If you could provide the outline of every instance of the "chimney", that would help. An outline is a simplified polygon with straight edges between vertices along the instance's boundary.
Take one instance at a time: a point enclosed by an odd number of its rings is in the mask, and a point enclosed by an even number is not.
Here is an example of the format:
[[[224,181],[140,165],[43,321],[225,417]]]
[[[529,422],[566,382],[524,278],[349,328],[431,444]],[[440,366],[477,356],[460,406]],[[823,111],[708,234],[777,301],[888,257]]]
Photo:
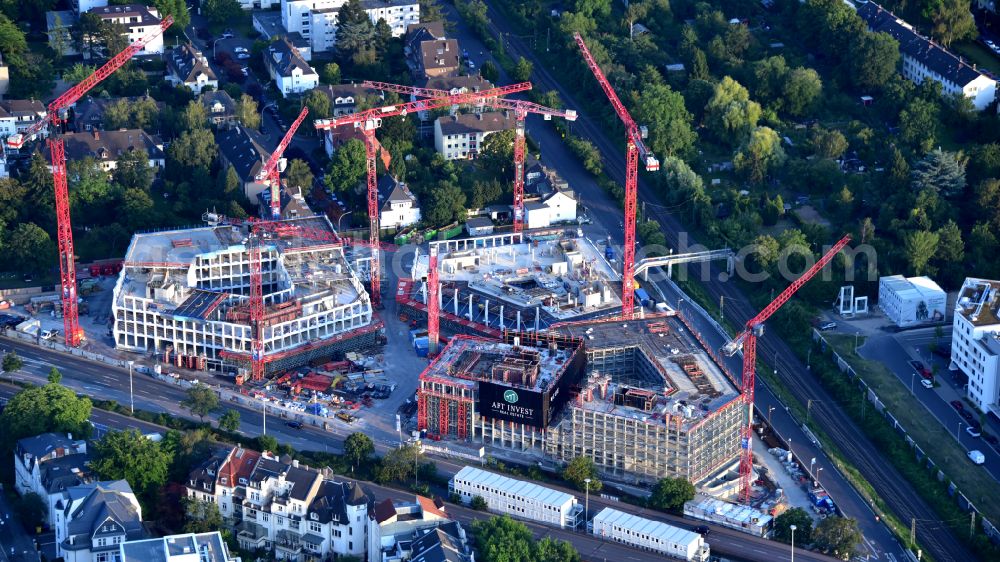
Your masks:
[[[298,468],[299,466],[299,462],[297,459],[293,459],[292,461],[292,465],[294,468]]]

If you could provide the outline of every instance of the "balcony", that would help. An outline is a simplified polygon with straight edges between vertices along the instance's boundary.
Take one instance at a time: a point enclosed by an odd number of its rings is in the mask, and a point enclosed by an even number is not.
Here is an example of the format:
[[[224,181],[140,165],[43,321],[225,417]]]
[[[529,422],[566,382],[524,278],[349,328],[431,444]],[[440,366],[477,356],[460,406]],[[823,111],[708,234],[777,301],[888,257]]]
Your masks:
[[[241,548],[248,550],[258,550],[266,547],[267,531],[264,527],[255,523],[247,521],[243,521],[236,525],[238,543]]]
[[[295,562],[301,562],[303,553],[301,537],[295,532],[284,530],[279,530],[274,541],[275,551],[275,555],[278,560],[287,560]]]

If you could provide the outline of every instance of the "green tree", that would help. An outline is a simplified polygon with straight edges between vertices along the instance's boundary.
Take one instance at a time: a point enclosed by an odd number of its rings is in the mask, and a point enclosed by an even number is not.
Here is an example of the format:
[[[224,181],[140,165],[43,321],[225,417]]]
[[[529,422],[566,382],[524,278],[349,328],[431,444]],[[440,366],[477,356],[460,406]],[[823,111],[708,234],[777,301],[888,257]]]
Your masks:
[[[423,215],[424,219],[432,225],[437,226],[445,225],[457,220],[464,220],[466,208],[466,196],[459,186],[451,181],[443,180],[434,185],[429,191],[428,204]]]
[[[582,559],[580,555],[569,542],[548,537],[544,537],[535,543],[535,547],[534,560],[538,562],[580,562]]]
[[[472,525],[472,530],[476,540],[478,558],[485,562],[535,562],[532,533],[525,524],[514,520],[505,515],[484,520],[475,520]]]
[[[511,72],[511,79],[516,83],[529,81],[533,69],[533,65],[530,61],[523,57],[520,57]]]
[[[7,57],[17,56],[26,52],[28,48],[25,35],[10,18],[5,15],[0,15],[0,51]]]
[[[480,166],[496,177],[506,178],[508,175],[512,175],[513,148],[515,136],[515,131],[511,129],[490,134],[484,139],[478,159]]]
[[[189,169],[201,167],[208,171],[216,157],[218,148],[211,132],[206,129],[197,129],[183,132],[167,149],[167,157],[172,163],[188,169],[188,171],[180,170],[175,170],[179,178],[183,178],[189,174]]]
[[[721,141],[736,145],[744,142],[756,125],[761,116],[761,109],[760,105],[749,99],[749,93],[741,84],[727,75],[717,85],[713,96],[706,106],[706,125],[713,134]]]
[[[55,367],[51,367],[49,372],[47,376],[47,381],[52,384],[59,385],[63,377],[60,371]]]
[[[148,154],[145,150],[131,148],[118,158],[113,174],[114,181],[125,189],[135,189],[143,191],[148,191],[152,183],[153,177]]]
[[[351,460],[353,473],[355,467],[364,464],[371,456],[374,452],[374,442],[368,435],[358,432],[353,432],[345,439],[344,446],[344,454]]]
[[[231,432],[237,432],[239,429],[241,420],[239,411],[231,409],[227,409],[225,413],[220,418],[218,424],[219,429]]]
[[[412,444],[408,444],[398,448],[392,449],[383,456],[376,472],[376,481],[381,483],[398,482],[403,482],[413,477],[413,470],[419,459],[419,446]]]
[[[964,276],[965,247],[960,227],[952,220],[948,220],[937,232],[939,239],[938,245],[932,261],[938,271],[942,272],[947,284],[959,284]]]
[[[96,69],[95,67],[76,62],[72,67],[64,72],[62,78],[67,84],[74,85],[78,83],[93,73]]]
[[[205,16],[214,23],[221,24],[234,21],[242,15],[242,8],[237,0],[201,0],[201,14]]]
[[[480,495],[475,495],[471,500],[469,505],[473,510],[480,511],[488,511],[488,504],[486,500]]]
[[[35,272],[45,270],[52,262],[55,251],[55,247],[47,232],[33,223],[20,223],[7,238],[6,253],[22,270]]]
[[[908,261],[915,275],[923,275],[928,263],[936,253],[940,238],[936,232],[921,230],[906,234],[904,238],[904,251]]]
[[[597,469],[592,459],[588,457],[576,457],[568,463],[561,473],[562,478],[579,490],[583,491],[589,488],[589,492],[599,492],[603,485],[598,476]],[[588,485],[585,480],[589,478],[591,480]]]
[[[938,102],[915,97],[900,113],[900,137],[906,142],[923,152],[929,152],[937,140],[937,131],[940,124]]]
[[[324,65],[321,70],[320,77],[321,81],[326,84],[335,85],[340,84],[342,78],[340,66],[336,62],[331,62]]]
[[[157,442],[150,440],[134,428],[125,431],[111,432],[95,443],[91,452],[90,468],[100,480],[114,480],[123,479],[129,482],[134,491],[148,502],[154,498],[156,493],[166,482],[172,455]]]
[[[355,58],[361,52],[372,48],[375,37],[375,28],[359,0],[350,0],[338,10],[338,17],[336,41],[336,47],[341,56],[346,60]]]
[[[778,100],[786,82],[789,71],[785,58],[781,55],[775,55],[755,62],[750,66],[754,77],[753,85],[755,97],[761,99],[774,101]]]
[[[890,80],[896,72],[896,66],[900,56],[899,51],[899,43],[889,34],[882,32],[876,33],[863,33],[854,40],[848,47],[848,55],[846,59],[848,63],[850,77],[855,86],[864,90],[881,90]]]
[[[52,29],[56,32],[50,34],[50,44],[57,57],[62,58],[71,46],[69,41],[63,31],[66,27],[65,23],[59,13],[55,12]]]
[[[188,103],[181,116],[181,126],[184,131],[193,131],[201,129],[207,129],[209,123],[207,110],[203,104],[197,100],[193,100]]]
[[[288,164],[284,174],[287,185],[300,188],[307,193],[310,189],[314,181],[314,177],[307,163],[300,159],[292,159]]]
[[[304,103],[309,109],[309,114],[310,118],[319,119],[328,118],[331,114],[331,104],[330,99],[323,91],[316,89],[308,91],[304,99]]]
[[[2,363],[2,368],[5,373],[10,373],[18,371],[23,367],[23,362],[16,352],[12,350],[4,355]]]
[[[24,437],[36,435],[47,432],[71,433],[79,437],[85,437],[89,435],[91,427],[89,421],[92,406],[90,400],[85,397],[78,398],[74,392],[58,384],[50,383],[40,387],[30,387],[20,391],[11,399],[0,416],[0,427],[4,428],[2,439],[9,439],[9,444],[12,448],[15,441]]]
[[[204,422],[204,418],[219,408],[219,397],[215,390],[205,384],[197,383],[188,389],[186,398],[181,402],[181,406],[189,410],[191,414],[196,415]]]
[[[658,509],[678,513],[683,511],[684,503],[693,499],[695,495],[695,488],[686,478],[661,478],[654,486],[648,501],[649,505]]]
[[[958,153],[943,151],[939,148],[930,152],[917,164],[912,173],[912,187],[915,192],[929,191],[947,197],[955,197],[963,194],[966,184],[966,162],[963,156]]]
[[[161,17],[168,15],[172,16],[174,20],[174,28],[182,30],[186,28],[190,23],[190,13],[184,0],[152,0],[152,4],[156,7]]]
[[[247,94],[243,94],[236,103],[235,114],[236,119],[243,124],[246,128],[256,130],[260,127],[261,121],[261,115],[258,109],[258,105],[255,99]]]
[[[806,114],[814,105],[819,98],[822,91],[822,81],[816,71],[810,68],[799,67],[789,72],[783,87],[783,97],[787,111],[792,115],[799,116]]]
[[[480,66],[480,74],[483,79],[491,83],[496,83],[499,78],[499,71],[496,65],[491,60],[487,60]]]
[[[829,516],[821,521],[816,527],[812,535],[813,543],[820,549],[825,552],[831,553],[843,560],[847,560],[853,555],[863,539],[857,520],[836,516]]]
[[[354,189],[365,173],[367,160],[365,147],[362,141],[355,139],[351,139],[339,147],[332,157],[328,167],[325,181],[330,190],[337,192],[344,192]]]
[[[15,512],[23,527],[33,529],[40,526],[44,523],[48,510],[47,502],[43,497],[34,492],[28,492],[21,497],[16,499],[14,506]]]
[[[223,528],[223,519],[221,513],[217,504],[192,498],[184,498],[183,502],[185,509],[185,517],[184,532],[189,533],[202,533],[216,531]]]
[[[849,145],[845,136],[839,130],[831,129],[815,128],[812,133],[810,143],[816,156],[820,158],[837,159],[846,151]]]
[[[796,507],[787,510],[776,517],[774,521],[774,538],[779,541],[786,543],[791,543],[791,534],[790,525],[796,525],[796,539],[798,544],[803,545],[810,544],[813,524],[813,520],[809,513],[803,509]]]
[[[273,452],[277,450],[279,446],[277,439],[271,435],[262,435],[257,438],[257,448],[261,451],[268,451]]]
[[[234,167],[230,164],[224,169],[220,171],[218,181],[221,193],[224,198],[231,199],[236,196],[240,188],[240,181]]]
[[[146,226],[156,223],[156,214],[153,201],[148,192],[140,189],[128,189],[123,193],[122,198],[121,212],[123,217],[123,225],[130,231],[134,231]]]
[[[652,83],[645,86],[637,97],[632,113],[638,121],[647,126],[651,137],[651,149],[661,157],[688,154],[693,148],[696,138],[695,133],[691,126],[693,117],[686,109],[683,96],[665,84]]]
[[[781,165],[785,159],[785,155],[779,135],[774,130],[767,127],[757,127],[751,134],[749,139],[736,155],[733,160],[735,169],[753,183],[758,184],[762,182],[770,171]]]
[[[970,0],[934,0],[926,3],[923,14],[932,22],[931,35],[945,46],[950,46],[953,42],[974,39],[978,34],[976,23],[970,8]]]

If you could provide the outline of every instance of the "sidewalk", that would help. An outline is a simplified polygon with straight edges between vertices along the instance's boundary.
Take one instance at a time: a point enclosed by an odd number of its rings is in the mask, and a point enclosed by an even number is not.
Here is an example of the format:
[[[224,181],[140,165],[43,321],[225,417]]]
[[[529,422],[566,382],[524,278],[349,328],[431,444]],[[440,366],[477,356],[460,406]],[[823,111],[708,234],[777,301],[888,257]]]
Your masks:
[[[803,508],[816,520],[819,520],[815,513],[809,508],[811,504],[802,485],[789,474],[783,463],[787,458],[787,454],[779,458],[772,454],[765,443],[755,434],[753,441],[753,450],[759,464],[767,468],[767,475],[783,492],[789,506]]]

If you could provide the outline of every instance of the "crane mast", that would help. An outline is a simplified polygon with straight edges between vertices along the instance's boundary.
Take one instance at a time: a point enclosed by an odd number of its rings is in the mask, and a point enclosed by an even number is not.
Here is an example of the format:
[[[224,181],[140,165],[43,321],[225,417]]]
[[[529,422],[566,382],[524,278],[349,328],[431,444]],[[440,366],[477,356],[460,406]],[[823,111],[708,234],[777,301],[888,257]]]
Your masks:
[[[271,154],[264,167],[259,174],[258,179],[267,180],[270,188],[270,207],[272,220],[281,220],[281,198],[280,178],[278,167],[279,162],[297,130],[308,114],[308,107],[304,106],[296,119],[289,128],[279,144]]]

